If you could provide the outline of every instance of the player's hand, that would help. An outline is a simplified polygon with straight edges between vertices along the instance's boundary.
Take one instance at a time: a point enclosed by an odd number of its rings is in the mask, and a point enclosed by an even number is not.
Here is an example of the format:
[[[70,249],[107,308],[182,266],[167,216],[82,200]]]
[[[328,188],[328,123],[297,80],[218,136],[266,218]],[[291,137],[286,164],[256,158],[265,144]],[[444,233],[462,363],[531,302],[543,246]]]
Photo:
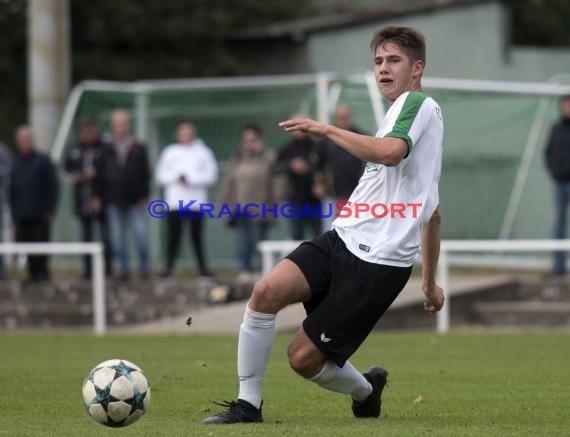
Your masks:
[[[292,119],[279,123],[279,125],[284,131],[289,133],[294,132],[301,132],[312,135],[318,138],[325,138],[327,131],[327,125],[323,124],[311,119]]]
[[[96,175],[96,171],[94,167],[90,166],[84,172],[84,176],[86,180],[88,180],[93,179]]]
[[[443,289],[439,286],[436,283],[431,286],[426,285],[422,286],[422,290],[426,298],[426,302],[424,304],[424,308],[426,312],[433,313],[440,311],[444,303],[444,296]]]
[[[74,184],[82,183],[83,181],[83,177],[81,173],[79,172],[73,172],[72,179]]]
[[[91,210],[94,214],[98,214],[101,212],[102,208],[102,201],[100,197],[93,197],[90,202],[90,206]]]
[[[325,184],[319,181],[318,181],[313,184],[311,191],[313,195],[314,196],[318,199],[323,199],[327,194],[327,190]]]

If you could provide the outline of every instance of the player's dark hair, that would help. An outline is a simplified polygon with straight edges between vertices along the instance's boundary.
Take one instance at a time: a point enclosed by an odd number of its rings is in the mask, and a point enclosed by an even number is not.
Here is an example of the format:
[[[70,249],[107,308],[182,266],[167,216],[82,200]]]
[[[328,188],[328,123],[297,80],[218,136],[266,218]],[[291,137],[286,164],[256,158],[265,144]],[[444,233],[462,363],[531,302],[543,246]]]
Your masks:
[[[246,131],[251,131],[258,135],[260,138],[263,134],[263,132],[262,130],[258,125],[254,124],[247,124],[243,126],[240,131],[240,134],[242,134]]]
[[[403,26],[388,25],[376,31],[370,44],[371,49],[375,53],[378,46],[381,46],[387,43],[392,43],[399,47],[410,59],[412,63],[420,59],[425,65],[426,61],[426,46],[424,36],[414,28]]]
[[[570,100],[570,94],[565,94],[560,97],[560,101],[561,103],[565,101]]]

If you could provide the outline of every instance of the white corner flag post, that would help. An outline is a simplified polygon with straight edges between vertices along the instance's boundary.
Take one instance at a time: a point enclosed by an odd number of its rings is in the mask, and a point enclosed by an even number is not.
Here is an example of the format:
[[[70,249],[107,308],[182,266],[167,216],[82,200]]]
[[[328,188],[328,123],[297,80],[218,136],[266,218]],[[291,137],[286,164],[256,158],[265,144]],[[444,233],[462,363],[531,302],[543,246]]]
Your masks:
[[[441,334],[449,332],[450,326],[450,316],[449,281],[449,272],[448,253],[445,247],[445,243],[442,242],[437,270],[437,281],[443,290],[445,300],[442,308],[437,314],[437,332]]]

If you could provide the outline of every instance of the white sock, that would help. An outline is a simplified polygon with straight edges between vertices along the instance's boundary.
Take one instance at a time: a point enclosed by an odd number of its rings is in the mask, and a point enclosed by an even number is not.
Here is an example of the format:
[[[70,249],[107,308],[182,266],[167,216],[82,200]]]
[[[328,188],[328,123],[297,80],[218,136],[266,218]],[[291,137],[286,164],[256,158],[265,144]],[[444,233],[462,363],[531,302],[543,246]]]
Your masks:
[[[372,392],[372,386],[361,373],[360,373],[347,361],[342,368],[331,361],[327,361],[319,373],[313,377],[308,379],[326,389],[342,393],[350,393],[353,399],[357,401],[364,401]]]
[[[276,315],[256,312],[246,306],[243,321],[240,328],[238,347],[238,354],[237,367],[240,384],[240,388],[238,398],[246,401],[258,408],[261,406],[261,388],[265,372],[274,341],[275,331],[275,321]]]

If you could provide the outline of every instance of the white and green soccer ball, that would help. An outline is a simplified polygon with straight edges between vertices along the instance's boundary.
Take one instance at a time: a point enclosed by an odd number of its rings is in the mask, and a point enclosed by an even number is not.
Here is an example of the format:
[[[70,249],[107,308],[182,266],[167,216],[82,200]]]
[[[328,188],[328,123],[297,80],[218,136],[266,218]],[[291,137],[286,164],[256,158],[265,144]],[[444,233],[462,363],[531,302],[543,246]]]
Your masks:
[[[93,419],[104,425],[112,427],[123,427],[129,425],[139,419],[145,412],[149,406],[151,391],[148,382],[141,368],[129,361],[118,359],[112,359],[101,363],[90,371],[83,384],[83,400],[87,411]]]

